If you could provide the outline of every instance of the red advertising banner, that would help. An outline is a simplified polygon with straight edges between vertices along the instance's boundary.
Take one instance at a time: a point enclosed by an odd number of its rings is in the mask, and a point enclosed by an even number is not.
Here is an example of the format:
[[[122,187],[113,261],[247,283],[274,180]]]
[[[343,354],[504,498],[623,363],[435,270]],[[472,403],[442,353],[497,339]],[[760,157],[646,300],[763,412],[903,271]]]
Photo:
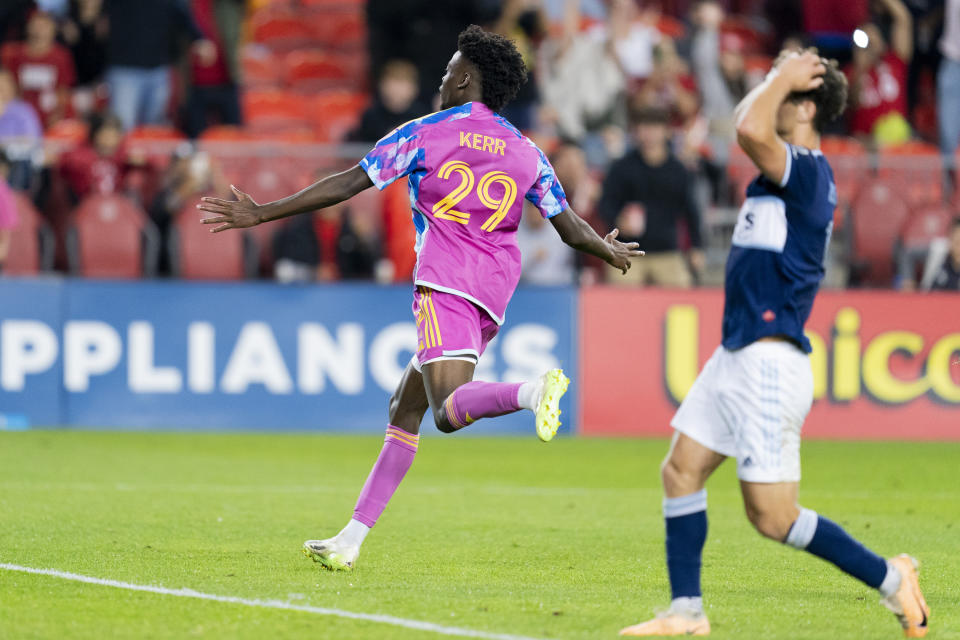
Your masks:
[[[960,440],[960,296],[948,294],[903,294],[895,292],[824,292],[819,294],[806,329],[814,349],[810,359],[815,381],[815,402],[804,427],[804,435],[819,438]],[[720,290],[673,291],[598,287],[581,290],[580,400],[581,416],[579,433],[587,435],[669,435],[669,421],[703,365],[720,343],[723,294]]]

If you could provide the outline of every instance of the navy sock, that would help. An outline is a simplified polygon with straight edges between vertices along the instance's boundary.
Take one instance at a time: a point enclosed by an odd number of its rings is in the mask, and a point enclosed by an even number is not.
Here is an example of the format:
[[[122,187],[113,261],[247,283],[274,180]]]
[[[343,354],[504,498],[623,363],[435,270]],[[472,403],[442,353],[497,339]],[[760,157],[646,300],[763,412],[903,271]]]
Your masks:
[[[843,571],[874,588],[879,588],[887,574],[887,563],[883,558],[868,549],[852,537],[841,527],[832,521],[808,509],[802,509],[797,521],[793,524],[785,542],[790,545],[807,551],[833,564]]]
[[[678,498],[664,498],[664,510],[666,530],[666,546],[667,566],[673,599],[684,597],[700,597],[701,556],[707,533],[706,490]]]

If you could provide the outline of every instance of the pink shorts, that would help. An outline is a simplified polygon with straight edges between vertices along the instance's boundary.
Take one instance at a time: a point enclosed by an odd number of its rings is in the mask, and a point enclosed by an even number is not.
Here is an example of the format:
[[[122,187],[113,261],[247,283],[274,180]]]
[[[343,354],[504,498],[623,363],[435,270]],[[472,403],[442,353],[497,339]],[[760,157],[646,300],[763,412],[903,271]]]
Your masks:
[[[414,291],[413,311],[417,325],[418,347],[412,363],[418,371],[424,364],[443,359],[456,359],[477,362],[488,344],[498,333],[499,325],[482,309],[463,297],[419,286]]]

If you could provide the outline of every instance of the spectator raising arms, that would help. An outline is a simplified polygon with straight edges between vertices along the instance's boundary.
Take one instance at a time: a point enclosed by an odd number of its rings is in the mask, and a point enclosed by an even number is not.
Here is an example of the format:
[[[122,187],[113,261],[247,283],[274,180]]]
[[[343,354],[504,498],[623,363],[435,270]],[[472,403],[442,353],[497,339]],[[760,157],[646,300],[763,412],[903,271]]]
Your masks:
[[[675,157],[669,146],[668,113],[660,109],[644,108],[631,113],[632,133],[637,147],[612,164],[604,182],[599,209],[600,214],[609,225],[619,228],[622,242],[639,242],[647,254],[622,278],[613,278],[611,282],[632,285],[652,284],[686,289],[692,285],[691,275],[679,247],[678,223],[681,215],[686,223],[693,249],[690,254],[690,261],[696,271],[702,270],[704,261],[701,247],[700,224],[701,219],[700,208],[694,197],[694,178],[686,166]]]
[[[612,122],[625,86],[625,76],[621,68],[608,28],[599,28],[589,33],[580,33],[581,14],[578,0],[565,0],[561,35],[545,42],[541,78],[544,106],[541,118],[555,126],[557,134],[570,141],[581,143],[589,132]]]
[[[696,4],[692,13],[692,20],[696,29],[692,40],[691,53],[693,69],[702,98],[702,113],[708,123],[708,141],[713,161],[720,167],[726,167],[730,147],[736,138],[733,117],[734,107],[746,93],[743,58],[735,53],[731,45],[724,46],[719,28],[724,18],[724,11],[720,4],[711,0]],[[730,33],[731,38],[738,37]]]
[[[904,142],[910,138],[910,127],[907,120],[907,78],[908,68],[913,52],[913,32],[912,17],[901,0],[879,0],[878,4],[892,20],[889,47],[879,26],[873,22],[865,24],[856,32],[852,66],[847,71],[850,86],[851,116],[851,132],[870,144],[894,144]]]
[[[69,90],[75,82],[75,70],[70,52],[64,47],[56,43],[57,25],[53,15],[42,11],[34,11],[27,22],[26,41],[6,44],[0,51],[0,64],[13,73],[22,97],[36,109],[45,125],[50,126],[64,117],[69,99]]]

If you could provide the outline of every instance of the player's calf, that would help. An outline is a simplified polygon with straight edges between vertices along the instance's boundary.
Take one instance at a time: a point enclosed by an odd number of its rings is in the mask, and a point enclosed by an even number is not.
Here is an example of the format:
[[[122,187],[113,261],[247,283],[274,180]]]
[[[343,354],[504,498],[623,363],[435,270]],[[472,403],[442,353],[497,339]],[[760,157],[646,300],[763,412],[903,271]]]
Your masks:
[[[534,412],[537,433],[541,440],[548,441],[555,435],[560,425],[560,400],[568,388],[569,380],[560,369],[552,369],[533,381],[521,383],[497,383],[473,381],[458,386],[439,403],[435,399],[431,402],[436,426],[441,432],[448,433],[464,428],[480,418],[495,417],[527,409]],[[436,388],[431,382],[427,388]]]

